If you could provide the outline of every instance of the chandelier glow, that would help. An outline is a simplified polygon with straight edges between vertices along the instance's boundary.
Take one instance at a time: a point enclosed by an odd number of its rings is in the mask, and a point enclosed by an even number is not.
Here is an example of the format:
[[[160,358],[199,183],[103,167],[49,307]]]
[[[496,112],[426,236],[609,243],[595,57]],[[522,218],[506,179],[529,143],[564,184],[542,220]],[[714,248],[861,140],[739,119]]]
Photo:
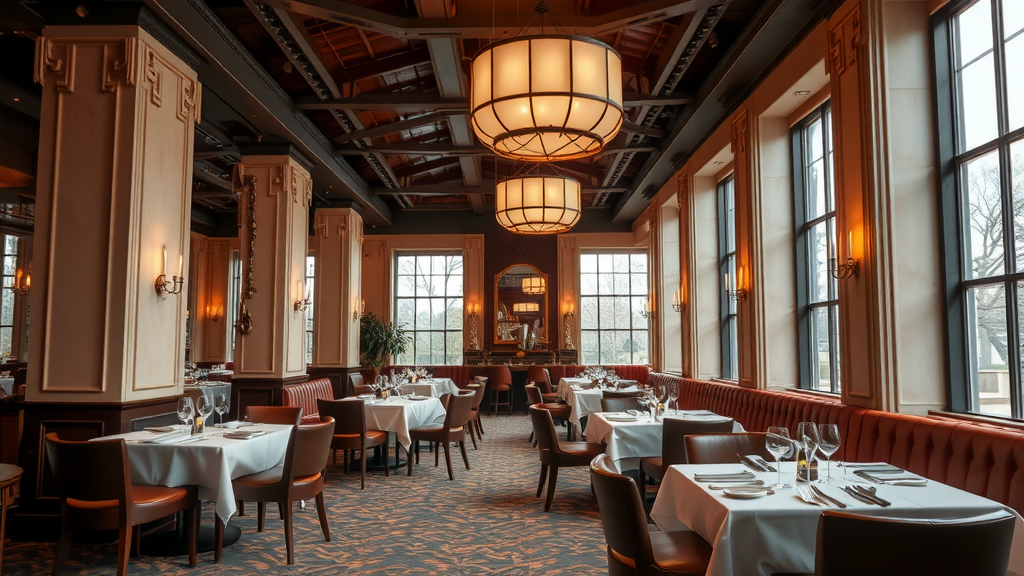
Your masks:
[[[495,211],[497,222],[513,233],[537,235],[558,233],[567,231],[579,220],[581,213],[581,187],[579,182],[573,179],[559,176],[526,176],[506,179],[497,184],[495,190]]]
[[[534,162],[562,161],[590,156],[600,151],[618,132],[623,120],[621,57],[610,46],[591,38],[567,35],[520,36],[490,44],[475,57],[472,64],[471,118],[475,133],[483,144],[501,157]]]

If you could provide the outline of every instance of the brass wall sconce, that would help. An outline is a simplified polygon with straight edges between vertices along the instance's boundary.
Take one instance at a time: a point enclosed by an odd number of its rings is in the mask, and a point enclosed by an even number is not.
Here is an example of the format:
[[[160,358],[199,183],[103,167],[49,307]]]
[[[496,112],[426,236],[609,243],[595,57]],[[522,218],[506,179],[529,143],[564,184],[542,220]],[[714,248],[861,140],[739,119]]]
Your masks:
[[[571,321],[575,315],[575,307],[573,303],[568,303],[563,306],[563,317],[565,328],[565,349],[573,351],[574,347],[571,336]]]
[[[480,350],[477,321],[479,316],[479,305],[471,304],[467,304],[468,317],[470,324],[470,340],[469,349],[472,351],[476,351]]]
[[[299,281],[298,284],[298,293],[305,296],[304,297],[295,301],[294,306],[294,310],[297,312],[304,312],[310,308],[312,304],[308,287],[304,287],[303,282]]]
[[[645,309],[639,312],[640,316],[648,320],[654,319],[655,312],[651,297],[649,296],[647,300],[645,305]]]
[[[365,313],[365,300],[361,300],[361,307],[353,311],[353,320],[358,321],[362,318]]]
[[[673,292],[673,298],[672,307],[675,312],[681,313],[683,307],[683,303],[681,302],[680,291]]]
[[[31,269],[28,274],[24,274],[22,269],[17,269],[16,271],[14,283],[11,290],[15,293],[26,297],[30,293],[31,285]]]
[[[845,263],[840,264],[837,257],[830,258],[829,263],[829,271],[832,277],[839,280],[847,279],[856,276],[859,271],[859,261],[852,257],[852,231],[848,232],[847,253],[847,258]]]
[[[207,316],[209,319],[215,322],[219,321],[222,317],[221,308],[219,307],[213,307],[207,306],[206,310]]]
[[[181,293],[183,286],[183,256],[179,256],[179,274],[171,277],[169,281],[166,274],[166,266],[167,254],[166,245],[162,249],[163,260],[162,272],[157,278],[155,282],[155,289],[159,297],[165,300],[168,295],[177,295]]]
[[[725,286],[726,292],[729,298],[735,301],[741,301],[746,299],[748,292],[745,287],[744,280],[744,267],[741,266],[738,271],[737,284],[736,289],[732,289],[729,280],[729,276],[726,272],[725,279]]]

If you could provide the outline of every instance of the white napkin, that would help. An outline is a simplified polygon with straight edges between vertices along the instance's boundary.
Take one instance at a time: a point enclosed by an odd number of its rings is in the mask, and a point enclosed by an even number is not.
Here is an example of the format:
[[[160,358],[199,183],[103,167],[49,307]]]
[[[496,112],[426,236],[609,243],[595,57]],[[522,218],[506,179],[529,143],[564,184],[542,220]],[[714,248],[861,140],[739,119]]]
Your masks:
[[[189,431],[184,429],[178,430],[177,429],[172,432],[166,433],[141,441],[141,443],[162,444],[172,444],[185,439],[186,437],[190,437]]]
[[[710,482],[728,480],[752,480],[756,478],[754,474],[745,470],[744,471],[729,473],[715,473],[695,474],[694,479],[700,482]]]
[[[252,431],[237,431],[225,433],[224,436],[225,438],[245,440],[255,437],[260,436],[265,434],[266,432],[262,430],[254,430]]]
[[[253,422],[243,421],[230,421],[222,423],[216,424],[215,423],[214,427],[219,428],[224,428],[232,430],[242,427],[246,426],[250,426],[254,424]]]
[[[146,427],[145,430],[147,431],[161,433],[166,433],[173,432],[177,430],[174,426],[163,426],[161,427]]]

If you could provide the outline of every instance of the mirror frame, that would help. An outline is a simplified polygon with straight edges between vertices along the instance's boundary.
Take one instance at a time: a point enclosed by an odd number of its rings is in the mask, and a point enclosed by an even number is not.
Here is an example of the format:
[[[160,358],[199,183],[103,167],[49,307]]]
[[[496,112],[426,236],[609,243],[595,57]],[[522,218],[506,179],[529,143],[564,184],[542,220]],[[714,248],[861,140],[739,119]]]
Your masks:
[[[499,338],[498,321],[499,323],[498,314],[500,304],[499,283],[499,279],[514,268],[523,266],[531,268],[536,274],[544,280],[545,288],[543,303],[543,307],[540,317],[545,328],[545,338],[536,340],[539,343],[549,344],[549,336],[550,328],[548,320],[548,310],[550,285],[548,281],[548,275],[539,270],[537,267],[527,263],[515,263],[505,268],[494,276],[494,305],[493,344],[519,344],[521,340],[503,340]]]

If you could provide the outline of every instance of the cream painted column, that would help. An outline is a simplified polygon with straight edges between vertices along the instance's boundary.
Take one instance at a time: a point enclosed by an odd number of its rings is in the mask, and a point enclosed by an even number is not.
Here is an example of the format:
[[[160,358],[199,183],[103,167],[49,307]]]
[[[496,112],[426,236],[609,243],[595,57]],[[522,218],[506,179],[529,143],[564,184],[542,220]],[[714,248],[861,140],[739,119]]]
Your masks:
[[[11,357],[23,361],[27,361],[27,331],[30,318],[30,309],[29,302],[31,293],[24,295],[15,293],[14,297]],[[31,288],[32,255],[33,251],[33,237],[29,235],[19,238],[16,269],[22,271],[21,286]]]
[[[189,234],[194,123],[199,122],[200,85],[193,70],[138,26],[85,27],[46,27],[37,41],[35,78],[42,90],[32,302],[27,401],[50,403],[125,403],[173,396],[182,393],[186,310],[184,294],[161,298],[153,286],[158,275],[181,276],[185,268]]]
[[[192,328],[192,361],[222,363],[226,362],[230,328],[226,313],[229,300],[231,240],[226,238],[209,238],[193,232],[191,248],[190,267],[193,272],[195,296],[195,307],[191,312],[190,320]]]
[[[362,292],[362,296],[365,301],[364,312],[376,314],[380,319],[391,319],[391,299],[393,290],[391,249],[389,240],[384,238],[368,236],[364,239],[363,254],[363,284],[367,289]]]
[[[664,314],[663,300],[660,287],[661,283],[662,253],[660,211],[658,207],[652,203],[648,209],[648,252],[649,256],[648,271],[648,306],[650,310],[650,316],[647,320],[649,337],[649,360],[654,371],[663,371],[663,340],[662,335]]]
[[[304,348],[305,320],[304,313],[295,309],[295,302],[304,298],[305,260],[308,249],[308,211],[311,195],[311,181],[308,169],[291,155],[246,155],[236,167],[236,187],[240,189],[240,250],[242,270],[240,332],[236,340],[235,378],[276,381],[305,377],[306,367]],[[256,235],[253,239],[250,218],[255,220]]]
[[[472,321],[468,311],[471,306],[478,311],[475,318],[478,343],[481,350],[489,348],[484,340],[485,324],[490,315],[483,307],[485,300],[484,264],[484,235],[466,235],[463,244],[463,322],[464,350],[469,350],[471,343]]]
[[[577,236],[569,234],[563,234],[558,237],[558,264],[559,291],[557,305],[561,312],[559,320],[559,337],[557,341],[559,349],[569,349],[566,338],[566,322],[568,322],[569,332],[571,339],[571,349],[579,350],[578,357],[578,363],[582,363],[580,323],[581,318],[580,297],[580,246]],[[572,317],[567,318],[565,313],[570,310],[574,311]]]
[[[674,194],[659,209],[660,214],[659,223],[660,237],[659,246],[660,262],[659,285],[661,312],[659,316],[661,320],[659,331],[662,344],[660,353],[662,370],[672,372],[682,371],[682,308],[680,302],[675,302],[681,309],[677,312],[673,304],[680,296],[681,292],[679,230],[679,221],[678,194]]]
[[[763,249],[761,245],[761,198],[756,192],[755,182],[758,177],[756,155],[756,136],[751,133],[757,126],[749,122],[747,110],[742,110],[734,116],[732,123],[732,151],[734,155],[734,173],[736,228],[736,278],[730,280],[737,290],[746,290],[746,296],[737,301],[738,367],[738,383],[742,386],[752,388],[764,388],[767,362],[764,347],[760,345],[765,341],[765,325],[764,312],[766,303],[763,276]]]
[[[682,304],[680,319],[681,374],[685,377],[694,378],[697,372],[698,358],[698,323],[696,303],[701,301],[697,298],[698,288],[696,269],[699,261],[696,249],[697,217],[695,206],[693,179],[688,170],[684,168],[677,176],[678,234],[679,241],[680,281],[680,297]]]
[[[355,208],[322,208],[315,211],[314,250],[316,257],[316,266],[313,315],[313,339],[312,368],[316,370],[357,368],[359,364],[359,315],[362,304],[361,286],[362,268],[363,220]]]
[[[839,282],[843,403],[891,411],[922,413],[945,405],[946,376],[943,362],[936,360],[945,354],[945,324],[936,179],[932,63],[928,1],[922,1],[848,2],[829,22],[828,70],[831,84],[838,230],[841,261],[849,255],[860,261],[859,275]],[[848,233],[852,231],[852,251],[846,248]]]

